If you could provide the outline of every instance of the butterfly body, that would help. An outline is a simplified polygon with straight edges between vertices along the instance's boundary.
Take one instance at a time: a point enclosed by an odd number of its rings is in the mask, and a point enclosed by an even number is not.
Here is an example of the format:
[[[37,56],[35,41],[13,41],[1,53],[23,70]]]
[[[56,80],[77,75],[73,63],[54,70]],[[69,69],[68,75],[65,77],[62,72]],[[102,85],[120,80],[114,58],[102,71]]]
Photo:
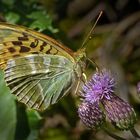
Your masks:
[[[0,67],[5,73],[5,79],[7,84],[10,88],[12,93],[16,95],[18,100],[24,103],[31,108],[41,110],[45,109],[50,105],[55,103],[62,97],[72,89],[72,88],[82,77],[85,62],[81,61],[82,58],[85,57],[85,50],[83,49],[79,50],[79,52],[74,52],[68,48],[62,45],[53,39],[40,33],[31,30],[24,27],[17,26],[3,23],[0,23]]]

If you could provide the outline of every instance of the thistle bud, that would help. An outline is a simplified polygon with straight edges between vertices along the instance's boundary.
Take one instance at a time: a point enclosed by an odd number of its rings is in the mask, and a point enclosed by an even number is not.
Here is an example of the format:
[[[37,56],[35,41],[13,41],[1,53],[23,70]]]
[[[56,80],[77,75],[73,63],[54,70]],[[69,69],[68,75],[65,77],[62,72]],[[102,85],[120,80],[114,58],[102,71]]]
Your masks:
[[[92,104],[88,102],[84,102],[79,106],[78,111],[78,113],[81,120],[88,128],[94,128],[96,129],[100,127],[104,121],[104,115],[103,113],[99,108],[98,104]]]
[[[114,95],[110,97],[110,100],[105,99],[103,100],[102,101],[103,104],[106,111],[106,113],[109,119],[115,127],[121,130],[128,130],[135,126],[134,125],[136,121],[136,115],[132,107],[126,102],[121,99],[118,96]]]

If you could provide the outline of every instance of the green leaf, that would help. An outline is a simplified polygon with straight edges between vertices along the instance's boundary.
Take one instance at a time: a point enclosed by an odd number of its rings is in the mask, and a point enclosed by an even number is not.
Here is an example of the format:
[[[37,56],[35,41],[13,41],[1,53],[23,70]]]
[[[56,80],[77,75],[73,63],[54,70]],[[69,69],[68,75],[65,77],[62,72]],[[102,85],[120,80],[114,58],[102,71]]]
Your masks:
[[[31,130],[31,131],[27,139],[28,140],[39,140],[39,130]]]
[[[20,18],[21,17],[17,14],[13,12],[10,12],[6,14],[5,17],[7,22],[13,24],[18,22]]]
[[[47,12],[38,11],[36,12],[32,12],[29,16],[28,14],[28,18],[30,18],[34,20],[30,25],[30,28],[35,29],[37,28],[37,30],[38,28],[41,33],[42,31],[47,29],[53,33],[59,32],[58,31],[58,30],[52,27],[52,18],[47,14],[45,13]]]
[[[30,128],[34,129],[38,128],[38,124],[42,118],[38,112],[35,110],[29,109],[25,112],[27,112],[28,120]]]
[[[12,6],[14,4],[15,0],[2,0],[3,3],[7,5]]]
[[[16,110],[15,99],[11,93],[10,95],[10,91],[8,87],[6,87],[6,85],[4,81],[4,75],[2,71],[0,69],[0,90],[1,88],[0,93],[0,139],[5,140],[14,140],[15,131],[16,123]]]
[[[30,109],[29,109],[25,112],[27,112],[28,120],[30,129],[30,133],[27,139],[28,140],[38,140],[39,134],[39,126],[41,119],[42,119],[40,115],[37,111]]]

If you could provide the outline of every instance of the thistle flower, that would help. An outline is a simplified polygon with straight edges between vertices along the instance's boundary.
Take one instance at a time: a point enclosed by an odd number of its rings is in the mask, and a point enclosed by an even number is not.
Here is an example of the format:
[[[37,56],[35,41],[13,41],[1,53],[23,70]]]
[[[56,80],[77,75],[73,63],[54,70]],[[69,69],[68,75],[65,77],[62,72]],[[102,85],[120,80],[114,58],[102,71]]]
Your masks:
[[[93,128],[99,127],[100,124],[101,126],[104,120],[105,122],[103,113],[104,114],[102,109],[100,106],[100,104],[102,104],[104,108],[106,115],[110,121],[111,121],[114,126],[122,130],[127,130],[134,126],[136,120],[136,116],[134,111],[132,107],[127,103],[114,94],[115,86],[115,80],[107,70],[103,70],[100,72],[98,72],[93,75],[90,81],[83,86],[83,88],[82,95],[84,99],[78,110],[79,116],[84,124],[88,127]],[[97,123],[94,122],[96,121]],[[98,122],[100,121],[101,123]]]
[[[112,78],[111,74],[106,70],[104,69],[103,71],[95,73],[92,77],[92,78],[87,84],[83,86],[83,90],[85,94],[86,92],[85,96],[85,100],[91,102],[91,103],[98,102],[103,98],[110,99],[110,94],[111,96],[114,91],[115,86],[115,82],[114,78]]]

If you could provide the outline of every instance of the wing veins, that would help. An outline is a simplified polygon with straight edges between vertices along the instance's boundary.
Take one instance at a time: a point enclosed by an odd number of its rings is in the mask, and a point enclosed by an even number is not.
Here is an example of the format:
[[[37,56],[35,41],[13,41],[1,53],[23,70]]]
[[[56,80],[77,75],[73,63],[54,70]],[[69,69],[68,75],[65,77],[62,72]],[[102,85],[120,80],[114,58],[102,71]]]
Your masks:
[[[39,109],[41,107],[47,95],[48,94],[45,94],[44,99],[43,99],[38,107]],[[43,91],[45,88],[44,86],[44,88]],[[65,93],[66,93],[66,92],[65,91]]]

